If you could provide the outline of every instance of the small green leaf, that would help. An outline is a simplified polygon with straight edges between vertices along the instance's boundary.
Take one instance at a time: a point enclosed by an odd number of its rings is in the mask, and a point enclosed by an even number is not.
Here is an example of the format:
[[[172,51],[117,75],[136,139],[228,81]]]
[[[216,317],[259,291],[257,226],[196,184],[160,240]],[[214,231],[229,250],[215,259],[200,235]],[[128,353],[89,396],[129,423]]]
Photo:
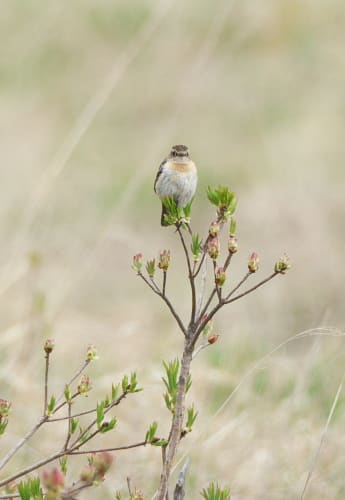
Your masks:
[[[122,391],[123,393],[128,391],[129,389],[129,380],[127,375],[124,375],[122,379],[121,386],[122,384]]]
[[[220,488],[219,485],[212,482],[208,487],[207,489],[203,489],[201,493],[201,496],[207,500],[230,500],[230,489],[225,488],[223,489]]]
[[[68,385],[65,386],[64,394],[66,401],[67,402],[71,401],[71,393]]]
[[[112,384],[111,397],[111,401],[113,402],[118,398],[120,390],[120,384],[115,384],[117,385]]]
[[[117,423],[117,420],[118,419],[114,418],[108,422],[103,422],[100,429],[100,432],[104,434],[105,433],[111,431],[115,427]]]
[[[194,405],[193,405],[187,409],[187,419],[186,426],[189,432],[191,431],[194,423],[197,417],[198,413],[199,412],[195,412]]]
[[[8,423],[8,419],[2,419],[0,423],[0,436],[4,434],[6,430]]]
[[[100,429],[104,419],[104,403],[102,402],[98,404],[97,405],[96,413],[97,415],[97,425],[98,429]]]
[[[156,269],[155,264],[155,259],[151,259],[153,260],[148,260],[146,264],[146,268],[147,274],[148,274],[150,278],[154,278],[155,273]]]
[[[66,475],[67,471],[67,460],[68,462],[67,456],[64,456],[59,459],[59,460],[61,472]]]
[[[233,236],[236,234],[236,220],[232,217],[231,219],[229,231],[230,235]]]
[[[145,441],[148,443],[152,443],[152,441],[155,437],[158,425],[157,422],[154,421],[150,426],[146,434]]]
[[[51,415],[55,407],[56,401],[56,399],[54,395],[52,395],[48,404],[47,411],[48,416],[52,416]]]
[[[75,434],[74,433],[76,430],[78,426],[79,422],[77,419],[72,418],[70,424],[71,424],[70,426],[70,430],[71,434]]]

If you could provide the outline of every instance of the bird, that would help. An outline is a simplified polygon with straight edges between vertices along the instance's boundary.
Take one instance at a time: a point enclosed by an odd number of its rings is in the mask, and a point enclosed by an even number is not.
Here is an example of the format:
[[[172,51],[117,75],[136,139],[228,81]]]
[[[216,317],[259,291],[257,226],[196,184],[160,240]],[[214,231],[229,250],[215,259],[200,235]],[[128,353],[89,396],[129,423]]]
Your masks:
[[[195,194],[197,185],[197,169],[189,154],[189,148],[184,145],[174,145],[171,149],[170,153],[162,162],[159,167],[154,184],[154,190],[162,202],[161,226],[166,226],[168,225],[165,219],[166,209],[163,202],[164,198],[172,198],[178,206],[184,208],[191,202]]]

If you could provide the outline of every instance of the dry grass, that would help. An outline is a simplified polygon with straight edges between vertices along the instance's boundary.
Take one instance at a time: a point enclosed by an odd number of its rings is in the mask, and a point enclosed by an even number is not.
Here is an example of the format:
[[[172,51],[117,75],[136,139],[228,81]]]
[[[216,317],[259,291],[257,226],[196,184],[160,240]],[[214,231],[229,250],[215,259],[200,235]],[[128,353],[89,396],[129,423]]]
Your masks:
[[[90,371],[98,381],[94,392],[100,397],[112,381],[136,367],[144,392],[125,403],[119,411],[120,425],[116,439],[120,444],[140,438],[154,417],[164,431],[166,414],[163,407],[160,360],[178,354],[182,340],[165,310],[134,277],[129,268],[132,253],[141,250],[150,258],[162,247],[172,248],[174,273],[169,289],[183,313],[188,310],[188,290],[182,291],[182,259],[173,233],[159,228],[159,205],[151,189],[158,163],[175,141],[188,143],[200,171],[199,193],[194,206],[195,227],[204,228],[210,216],[203,191],[209,182],[229,184],[239,197],[238,218],[240,250],[232,269],[233,282],[240,277],[250,250],[261,255],[263,273],[270,271],[273,260],[287,250],[294,264],[290,274],[221,314],[215,326],[222,335],[219,343],[195,359],[192,395],[200,414],[197,428],[180,449],[191,457],[188,498],[198,498],[198,491],[215,477],[231,487],[235,499],[299,499],[343,374],[344,337],[314,336],[293,341],[258,363],[268,352],[300,331],[326,326],[344,329],[343,297],[344,269],[344,128],[345,70],[343,59],[345,19],[341,0],[229,2],[156,2],[145,0],[108,2],[74,1],[73,8],[64,0],[55,8],[38,0],[25,3],[4,1],[0,23],[1,147],[2,193],[0,219],[0,296],[0,396],[13,400],[13,409],[8,435],[1,442],[5,450],[32,425],[41,407],[41,341],[48,333],[57,340],[51,387],[56,388],[65,381],[64,371],[83,356],[85,344],[96,343],[102,358]],[[339,438],[344,432],[345,395],[340,394],[305,498],[344,498],[344,459]],[[124,487],[126,474],[151,497],[157,477],[158,450],[147,449],[118,455],[116,465],[102,489],[84,494],[85,498],[110,498],[114,488]],[[48,434],[29,446],[17,463],[40,458],[52,445]],[[28,253],[34,250],[43,255],[42,267],[35,272],[28,264]],[[42,291],[45,303],[41,314],[33,311],[32,300]],[[221,412],[216,412],[240,383],[239,388]]]

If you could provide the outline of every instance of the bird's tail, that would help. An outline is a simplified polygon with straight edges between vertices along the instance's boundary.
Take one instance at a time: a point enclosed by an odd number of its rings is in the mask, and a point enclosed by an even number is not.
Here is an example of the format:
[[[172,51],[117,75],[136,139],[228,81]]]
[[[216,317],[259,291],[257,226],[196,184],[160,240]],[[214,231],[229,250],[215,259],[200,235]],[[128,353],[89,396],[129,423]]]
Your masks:
[[[166,208],[162,202],[162,209],[161,220],[161,224],[162,226],[166,226],[168,225],[166,221],[164,216],[167,214],[168,214],[168,212]]]

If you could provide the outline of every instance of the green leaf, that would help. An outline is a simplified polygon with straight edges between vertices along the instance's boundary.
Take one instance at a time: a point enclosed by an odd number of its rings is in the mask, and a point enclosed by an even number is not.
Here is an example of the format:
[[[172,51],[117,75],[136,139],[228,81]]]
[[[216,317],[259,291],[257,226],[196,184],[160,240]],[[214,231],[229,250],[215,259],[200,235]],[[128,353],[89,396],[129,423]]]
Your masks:
[[[70,430],[71,434],[75,434],[74,433],[76,430],[78,426],[79,422],[77,419],[72,418],[70,424],[71,424],[70,426]]]
[[[155,436],[158,426],[157,422],[154,421],[150,426],[146,434],[145,441],[148,443],[152,443],[152,441],[155,437]]]
[[[120,384],[115,384],[117,385],[112,384],[111,395],[111,401],[113,402],[118,398],[120,390]]]
[[[129,389],[129,380],[127,375],[124,375],[122,379],[121,386],[122,384],[122,392],[124,393],[128,391]]]
[[[115,418],[114,418],[108,422],[104,422],[101,427],[100,430],[100,432],[104,434],[105,433],[111,431],[115,427],[117,423],[117,419]]]
[[[146,264],[146,269],[147,273],[151,279],[152,278],[153,278],[155,274],[156,269],[155,264],[155,259],[151,259],[153,260],[148,260]]]
[[[97,405],[96,413],[97,415],[97,428],[100,429],[104,419],[104,403],[102,402],[98,404]]]
[[[199,412],[195,412],[194,405],[193,405],[187,409],[187,419],[186,426],[189,432],[191,431],[194,423],[197,417],[198,413]]]
[[[50,416],[52,413],[55,407],[56,401],[56,399],[54,395],[52,395],[48,404],[47,411],[48,415]]]
[[[154,446],[163,447],[161,446],[166,446],[168,443],[168,441],[164,439],[159,439],[161,440],[153,441],[151,444]]]
[[[61,472],[66,475],[67,471],[67,460],[68,462],[67,456],[64,456],[59,459],[59,460]]]
[[[65,386],[64,395],[67,403],[68,402],[71,400],[71,393],[68,385]]]
[[[6,430],[8,423],[8,419],[2,419],[0,423],[0,436],[4,434]]]
[[[219,485],[212,482],[210,484],[207,489],[203,489],[201,493],[201,496],[207,500],[230,500],[230,489],[225,488],[223,489],[220,488]]]
[[[199,259],[200,255],[201,254],[203,250],[202,241],[200,237],[197,233],[196,233],[192,235],[192,237],[191,250],[193,255],[193,259],[196,263]]]
[[[230,235],[233,236],[236,234],[236,220],[232,217],[231,219],[229,231]]]

